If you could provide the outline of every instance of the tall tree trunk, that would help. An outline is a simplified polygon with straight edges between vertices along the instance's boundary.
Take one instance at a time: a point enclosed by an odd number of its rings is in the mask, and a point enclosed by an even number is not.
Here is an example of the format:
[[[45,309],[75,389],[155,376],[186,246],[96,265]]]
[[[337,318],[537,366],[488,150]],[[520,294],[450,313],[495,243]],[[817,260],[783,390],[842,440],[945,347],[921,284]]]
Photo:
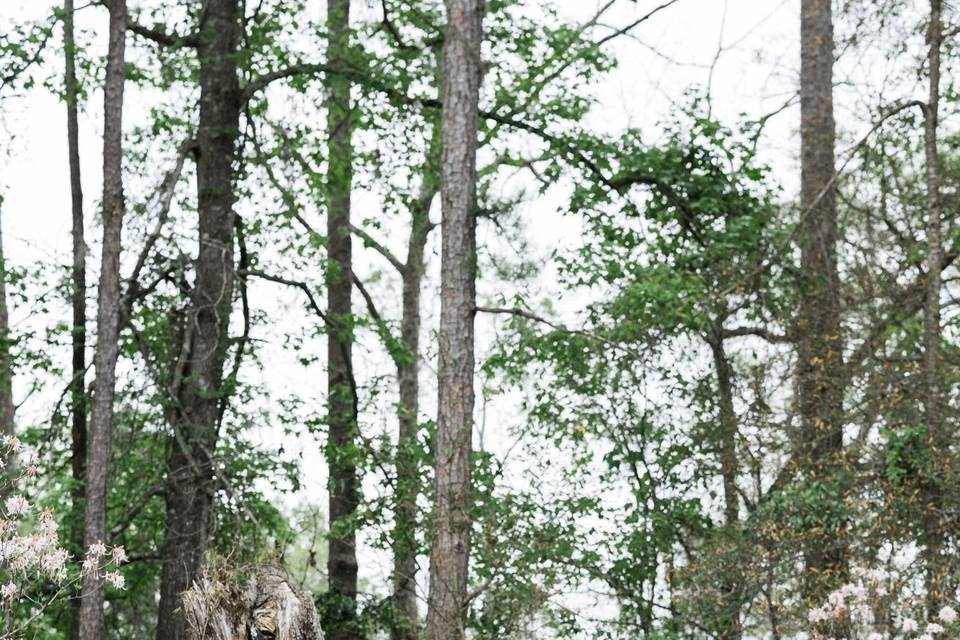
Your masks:
[[[327,307],[331,325],[328,334],[328,422],[329,434],[327,447],[330,532],[328,543],[328,573],[331,596],[330,609],[327,613],[328,633],[331,640],[352,640],[359,637],[353,623],[356,610],[358,566],[356,548],[356,533],[350,520],[359,504],[359,485],[356,466],[357,401],[352,372],[352,238],[350,229],[352,172],[350,81],[342,74],[327,74],[325,81],[327,93],[328,158],[327,181],[327,215],[328,263],[326,269]],[[335,68],[346,64],[350,34],[350,0],[327,0],[328,64]]]
[[[71,467],[73,486],[71,493],[73,512],[78,515],[82,513],[87,429],[87,406],[85,389],[86,355],[86,283],[85,260],[86,247],[84,233],[83,200],[79,150],[78,106],[79,97],[75,67],[76,49],[74,30],[74,0],[65,0],[63,21],[65,66],[64,89],[67,112],[67,135],[71,196],[72,232],[72,284],[71,293],[72,315],[72,376],[70,388],[71,408]],[[78,550],[82,548],[83,538],[83,528],[79,517],[70,534],[72,542]],[[79,640],[79,599],[74,599],[75,608],[71,622],[71,638]]]
[[[438,420],[435,456],[435,491],[426,636],[428,640],[456,640],[464,638],[470,544],[471,469],[474,396],[474,320],[476,304],[476,242],[475,217],[477,173],[476,165],[479,89],[482,77],[481,55],[484,0],[446,0],[447,23],[443,53],[442,108],[441,198],[442,206],[441,315],[439,333]]]
[[[421,287],[425,269],[424,253],[431,226],[429,219],[430,207],[438,189],[437,166],[440,127],[436,127],[424,168],[423,183],[419,197],[411,208],[411,227],[408,242],[406,263],[402,272],[402,303],[401,338],[405,352],[395,359],[399,379],[398,436],[396,467],[397,479],[395,503],[395,520],[392,543],[394,556],[393,595],[396,620],[391,632],[391,640],[414,640],[418,637],[417,572],[417,499],[420,493],[420,470],[418,450],[419,421],[419,337],[421,321]]]
[[[180,594],[187,590],[198,575],[207,542],[215,495],[214,455],[225,401],[223,370],[229,339],[229,327],[235,275],[234,252],[234,189],[236,152],[241,104],[241,94],[238,72],[238,46],[240,39],[240,3],[236,0],[208,0],[198,38],[200,105],[196,152],[198,203],[198,255],[190,310],[185,323],[180,351],[184,370],[175,376],[177,404],[171,409],[169,420],[173,433],[167,467],[166,511],[157,635],[157,640],[185,640],[188,631],[180,609]]]
[[[406,352],[403,359],[397,362],[399,387],[398,422],[398,437],[396,463],[397,480],[395,502],[395,519],[392,542],[394,558],[393,581],[393,596],[396,620],[391,631],[391,640],[416,640],[418,610],[416,598],[417,563],[417,498],[420,490],[417,448],[419,404],[419,374],[420,286],[422,278],[408,260],[406,271],[403,275],[401,337]],[[414,242],[411,236],[411,249]]]
[[[97,315],[97,341],[94,359],[96,375],[86,465],[84,536],[84,549],[95,543],[107,541],[106,523],[108,474],[112,448],[113,410],[118,352],[120,289],[119,266],[124,205],[122,170],[122,121],[125,74],[125,44],[127,13],[126,0],[112,0],[109,4],[109,41],[104,93],[103,190],[103,239]],[[98,640],[104,637],[104,586],[99,572],[92,572],[83,579],[79,617],[79,636],[85,640]]]
[[[839,487],[835,474],[843,446],[842,342],[839,303],[840,298],[836,251],[837,235],[835,172],[834,158],[835,128],[832,97],[833,39],[831,0],[801,0],[801,199],[800,242],[803,279],[800,290],[798,375],[799,403],[803,440],[801,455],[809,479]],[[823,530],[816,532],[808,531],[804,554],[806,566],[804,588],[808,603],[819,603],[827,589],[845,575],[845,549],[837,531]],[[838,487],[837,504],[841,501]]]
[[[12,389],[13,370],[10,345],[11,341],[7,290],[8,272],[3,244],[2,223],[2,217],[0,217],[0,436],[7,437],[15,435],[15,408]],[[15,461],[11,455],[9,459],[2,461],[7,474],[12,473]],[[0,472],[0,489],[3,488],[2,476],[4,472]]]
[[[717,383],[720,429],[719,455],[724,496],[724,524],[731,530],[738,526],[740,505],[737,483],[739,468],[736,447],[736,441],[738,430],[738,421],[734,406],[733,371],[724,344],[722,320],[708,338],[711,349]],[[737,640],[742,637],[741,613],[742,595],[742,575],[737,567],[730,567],[721,588],[723,595],[725,607],[722,613],[719,639],[723,640]]]
[[[927,37],[928,42],[929,90],[925,113],[925,143],[927,194],[928,277],[924,313],[924,377],[926,390],[925,405],[927,436],[932,460],[939,460],[949,444],[943,431],[940,367],[941,317],[941,266],[943,255],[941,227],[940,163],[938,145],[938,134],[942,29],[941,0],[930,0],[930,18]],[[933,620],[945,601],[949,564],[944,554],[943,496],[938,480],[944,475],[935,465],[925,483],[927,495],[925,500],[924,531],[927,606],[929,619]]]

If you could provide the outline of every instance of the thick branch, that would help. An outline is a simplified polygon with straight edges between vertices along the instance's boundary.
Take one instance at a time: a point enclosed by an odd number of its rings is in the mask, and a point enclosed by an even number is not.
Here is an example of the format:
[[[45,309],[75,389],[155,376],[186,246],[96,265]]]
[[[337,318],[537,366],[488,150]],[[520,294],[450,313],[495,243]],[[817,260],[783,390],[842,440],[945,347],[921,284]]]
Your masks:
[[[785,343],[790,341],[789,337],[785,335],[775,333],[761,327],[736,327],[729,329],[723,329],[722,334],[722,339],[751,336],[759,337],[771,343]]]
[[[197,35],[193,34],[185,36],[177,34],[171,34],[157,28],[151,28],[133,21],[128,21],[127,28],[135,34],[162,46],[172,48],[191,47],[195,47],[199,46],[199,39]]]
[[[241,103],[247,102],[257,93],[276,81],[304,75],[314,75],[322,73],[330,73],[350,76],[354,75],[321,63],[301,63],[266,73],[250,81],[243,89],[241,93]]]

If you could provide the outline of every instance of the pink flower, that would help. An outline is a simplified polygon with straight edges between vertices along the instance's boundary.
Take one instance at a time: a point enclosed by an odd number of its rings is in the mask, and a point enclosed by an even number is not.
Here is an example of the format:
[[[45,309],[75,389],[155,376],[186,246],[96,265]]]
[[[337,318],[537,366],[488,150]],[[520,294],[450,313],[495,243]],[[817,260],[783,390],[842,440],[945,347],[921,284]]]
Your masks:
[[[120,589],[124,589],[125,585],[125,579],[123,575],[119,572],[107,572],[105,576],[106,581],[110,584],[115,588]]]
[[[17,586],[12,582],[10,582],[0,588],[0,599],[11,600],[13,599],[17,592]]]
[[[127,554],[123,546],[115,546],[112,550],[112,556],[113,562],[117,565],[123,564],[127,559]]]
[[[13,515],[18,515],[24,513],[29,508],[29,504],[25,497],[21,495],[15,495],[8,498],[5,503],[8,514]]]
[[[98,559],[102,557],[106,554],[106,548],[102,541],[98,541],[90,545],[87,552],[87,556],[94,559]]]
[[[65,577],[66,573],[66,563],[68,555],[65,549],[58,548],[44,556],[41,562],[41,567],[46,573],[49,576],[56,579],[61,579]]]
[[[829,612],[824,608],[815,608],[808,613],[808,620],[812,623],[816,624],[828,620],[830,616]]]
[[[955,622],[958,618],[958,613],[952,607],[948,606],[944,606],[939,612],[938,616],[941,621],[947,624],[951,624]]]
[[[39,529],[42,535],[55,539],[58,529],[58,525],[55,520],[52,511],[46,508],[41,515],[41,520]]]

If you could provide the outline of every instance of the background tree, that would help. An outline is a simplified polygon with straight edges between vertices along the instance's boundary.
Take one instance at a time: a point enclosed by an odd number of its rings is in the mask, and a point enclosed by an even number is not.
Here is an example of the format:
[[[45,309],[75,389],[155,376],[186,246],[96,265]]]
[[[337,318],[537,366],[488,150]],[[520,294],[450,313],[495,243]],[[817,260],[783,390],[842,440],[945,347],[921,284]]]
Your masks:
[[[107,542],[107,490],[112,454],[116,366],[119,350],[120,305],[121,300],[120,277],[121,235],[125,207],[123,187],[123,99],[126,74],[125,50],[127,21],[127,8],[125,0],[114,0],[109,5],[109,43],[104,91],[103,178],[103,237],[99,286],[98,290],[97,341],[94,363],[96,373],[85,477],[84,522],[84,550]],[[83,580],[79,617],[79,636],[85,638],[99,639],[105,636],[103,607],[104,589],[103,577],[99,570],[87,574]]]
[[[804,427],[800,452],[811,483],[824,485],[827,495],[833,495],[829,517],[812,533],[806,554],[807,596],[811,603],[822,599],[832,585],[839,584],[847,574],[841,510],[843,480],[835,474],[842,466],[844,412],[842,371],[844,345],[838,304],[840,291],[836,252],[837,237],[836,182],[834,160],[835,128],[833,110],[833,28],[831,2],[809,0],[801,5],[801,184],[799,242],[802,254],[798,317],[796,332],[800,339],[798,347],[798,410]]]
[[[943,257],[941,230],[940,161],[938,131],[940,104],[940,61],[942,41],[941,4],[938,0],[931,0],[927,37],[929,48],[928,64],[929,84],[928,98],[924,110],[924,138],[928,217],[927,226],[927,268],[928,272],[924,308],[924,371],[926,394],[924,406],[930,451],[946,449],[942,434],[943,428],[940,363],[941,355],[941,264]],[[944,534],[943,499],[940,490],[936,488],[937,478],[944,474],[935,472],[928,481],[933,485],[926,503],[928,512],[925,525],[927,612],[932,619],[943,606],[949,571],[942,558],[942,543]]]
[[[86,373],[86,247],[84,231],[83,194],[80,163],[78,110],[80,98],[76,69],[77,47],[74,24],[74,0],[65,0],[63,8],[64,96],[67,114],[67,140],[70,177],[72,238],[72,255],[73,259],[71,277],[72,336],[71,431],[71,470],[74,486],[71,494],[73,511],[77,514],[83,513],[84,481],[87,430]],[[75,550],[82,549],[83,529],[78,516],[71,535]],[[71,638],[79,640],[78,618],[71,629]],[[79,599],[75,604],[79,615]]]
[[[333,640],[348,640],[359,637],[351,626],[356,613],[358,563],[355,524],[351,521],[359,502],[359,481],[355,457],[358,410],[352,356],[352,303],[353,279],[351,217],[352,164],[351,136],[352,132],[351,82],[345,73],[350,43],[350,0],[329,0],[327,6],[328,42],[327,61],[334,73],[326,74],[328,155],[327,160],[327,314],[330,320],[327,357],[329,436],[326,453],[330,469],[329,496],[330,532],[328,558],[330,589],[335,600],[331,604],[332,612],[326,615],[328,633]]]

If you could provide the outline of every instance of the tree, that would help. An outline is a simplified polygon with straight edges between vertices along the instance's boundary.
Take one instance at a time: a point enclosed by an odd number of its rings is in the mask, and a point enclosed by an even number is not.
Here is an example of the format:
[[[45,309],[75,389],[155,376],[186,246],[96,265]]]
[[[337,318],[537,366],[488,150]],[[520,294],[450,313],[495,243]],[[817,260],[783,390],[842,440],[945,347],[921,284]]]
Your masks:
[[[0,227],[0,436],[7,438],[15,436],[15,406],[13,398],[13,364],[11,354],[11,339],[7,289],[8,275],[8,269],[4,253],[2,229]],[[10,460],[0,459],[6,468],[0,475],[0,479],[12,473],[15,461],[11,456]]]
[[[932,451],[944,451],[950,446],[947,437],[943,432],[941,353],[941,264],[943,260],[940,161],[938,137],[942,33],[941,0],[931,0],[927,34],[928,54],[928,97],[924,110],[924,134],[927,216],[927,278],[924,309],[924,351],[923,364],[926,393],[924,400],[928,448]],[[927,613],[932,620],[946,601],[949,567],[943,557],[943,540],[945,529],[942,492],[938,486],[942,476],[936,465],[927,479],[929,496],[925,500],[924,536],[926,571]]]
[[[235,272],[235,237],[234,188],[240,113],[243,103],[239,79],[240,5],[236,0],[214,0],[206,4],[195,41],[199,65],[200,107],[196,138],[198,241],[199,247],[195,265],[195,279],[189,307],[178,328],[175,349],[178,354],[170,380],[173,390],[168,422],[173,432],[167,466],[165,538],[163,548],[157,640],[185,640],[185,621],[179,612],[181,595],[198,575],[207,542],[216,490],[214,459],[221,422],[228,398],[224,385],[224,364],[229,343],[229,322],[233,304]]]
[[[428,235],[433,227],[428,212],[437,192],[437,141],[439,129],[435,125],[421,175],[422,182],[419,195],[410,205],[410,225],[406,259],[402,266],[402,302],[401,339],[403,351],[395,356],[399,386],[396,474],[395,522],[393,536],[393,595],[397,619],[392,632],[392,640],[415,640],[417,636],[418,611],[417,598],[417,545],[418,513],[417,500],[420,494],[419,425],[421,298],[421,288],[425,270],[424,253]]]
[[[64,83],[64,96],[67,114],[67,139],[70,177],[72,233],[72,269],[71,276],[72,336],[71,425],[71,469],[73,484],[71,495],[74,513],[82,513],[87,429],[87,410],[85,380],[86,368],[86,246],[84,236],[83,198],[80,166],[78,109],[79,95],[76,71],[76,43],[74,31],[74,0],[65,0],[63,11]],[[82,549],[83,537],[83,527],[78,520],[72,535],[74,546]],[[78,620],[74,620],[70,638],[78,640],[79,636]],[[75,603],[79,610],[79,599]]]
[[[401,303],[399,339],[394,335],[372,297],[364,290],[368,310],[376,323],[382,341],[396,368],[397,380],[397,440],[395,456],[394,520],[390,543],[393,556],[391,636],[394,640],[416,640],[419,617],[417,587],[420,517],[418,501],[422,491],[421,471],[424,455],[420,441],[421,431],[420,415],[421,305],[421,291],[425,274],[425,251],[429,234],[435,226],[430,220],[430,209],[438,190],[439,137],[440,131],[438,123],[434,122],[419,173],[419,192],[403,199],[409,215],[409,232],[407,238],[405,259],[401,259],[363,228],[355,227],[354,232],[391,264],[401,278]]]
[[[353,281],[351,218],[352,160],[351,140],[352,132],[351,82],[345,72],[350,43],[350,0],[327,0],[328,46],[328,66],[336,72],[326,74],[327,108],[328,164],[326,189],[328,262],[326,266],[328,333],[327,337],[328,421],[329,434],[326,454],[330,470],[328,483],[330,529],[327,567],[332,601],[327,617],[329,637],[333,640],[352,640],[359,637],[352,625],[356,612],[358,566],[355,525],[351,520],[358,507],[360,491],[356,460],[356,439],[358,404],[352,360],[352,301]]]
[[[797,367],[798,411],[802,425],[800,452],[811,482],[830,486],[830,505],[820,505],[830,514],[825,526],[811,533],[805,552],[806,566],[805,594],[810,602],[820,602],[831,585],[840,583],[845,575],[845,549],[842,535],[843,523],[836,513],[842,501],[837,473],[843,452],[843,339],[840,321],[840,292],[836,250],[837,236],[836,185],[834,159],[835,125],[833,111],[833,27],[830,0],[804,0],[801,4],[801,186],[799,236],[802,272],[796,333],[799,337]]]
[[[422,290],[426,272],[426,248],[429,235],[436,225],[430,220],[430,210],[439,189],[440,130],[438,113],[433,111],[424,114],[424,123],[415,122],[416,117],[409,117],[408,128],[423,125],[426,141],[422,159],[415,169],[419,184],[401,190],[400,208],[408,218],[408,232],[403,259],[391,251],[369,231],[359,226],[354,227],[354,233],[381,256],[399,274],[401,290],[399,332],[397,336],[379,309],[377,301],[364,289],[364,298],[378,334],[396,369],[397,383],[395,473],[393,504],[394,521],[389,542],[393,556],[391,634],[392,640],[414,640],[418,637],[419,619],[417,586],[419,545],[418,536],[421,530],[421,510],[417,502],[423,491],[421,474],[426,456],[422,444],[420,397],[421,382],[420,363],[423,356],[420,337],[422,321]],[[416,52],[430,47],[429,41],[412,45],[397,40],[396,45]],[[437,79],[438,61],[434,66],[433,80]]]
[[[476,203],[476,160],[479,92],[482,76],[481,53],[484,0],[447,0],[447,18],[443,54],[441,140],[441,197],[442,211],[441,314],[439,334],[438,417],[435,456],[435,489],[430,567],[430,586],[426,632],[428,640],[454,640],[464,637],[471,521],[470,508],[474,395],[474,317],[476,305],[476,244],[474,210]]]
[[[84,548],[107,543],[107,489],[112,450],[114,396],[116,385],[116,366],[119,350],[120,305],[121,301],[120,274],[121,235],[124,212],[122,126],[124,86],[126,75],[125,51],[127,20],[126,0],[112,0],[109,4],[109,36],[106,77],[104,84],[103,186],[103,238],[97,312],[97,342],[94,360],[96,373],[93,405],[86,462],[84,530]],[[99,571],[93,571],[84,576],[79,616],[79,637],[100,640],[105,634],[103,607],[104,585]]]

